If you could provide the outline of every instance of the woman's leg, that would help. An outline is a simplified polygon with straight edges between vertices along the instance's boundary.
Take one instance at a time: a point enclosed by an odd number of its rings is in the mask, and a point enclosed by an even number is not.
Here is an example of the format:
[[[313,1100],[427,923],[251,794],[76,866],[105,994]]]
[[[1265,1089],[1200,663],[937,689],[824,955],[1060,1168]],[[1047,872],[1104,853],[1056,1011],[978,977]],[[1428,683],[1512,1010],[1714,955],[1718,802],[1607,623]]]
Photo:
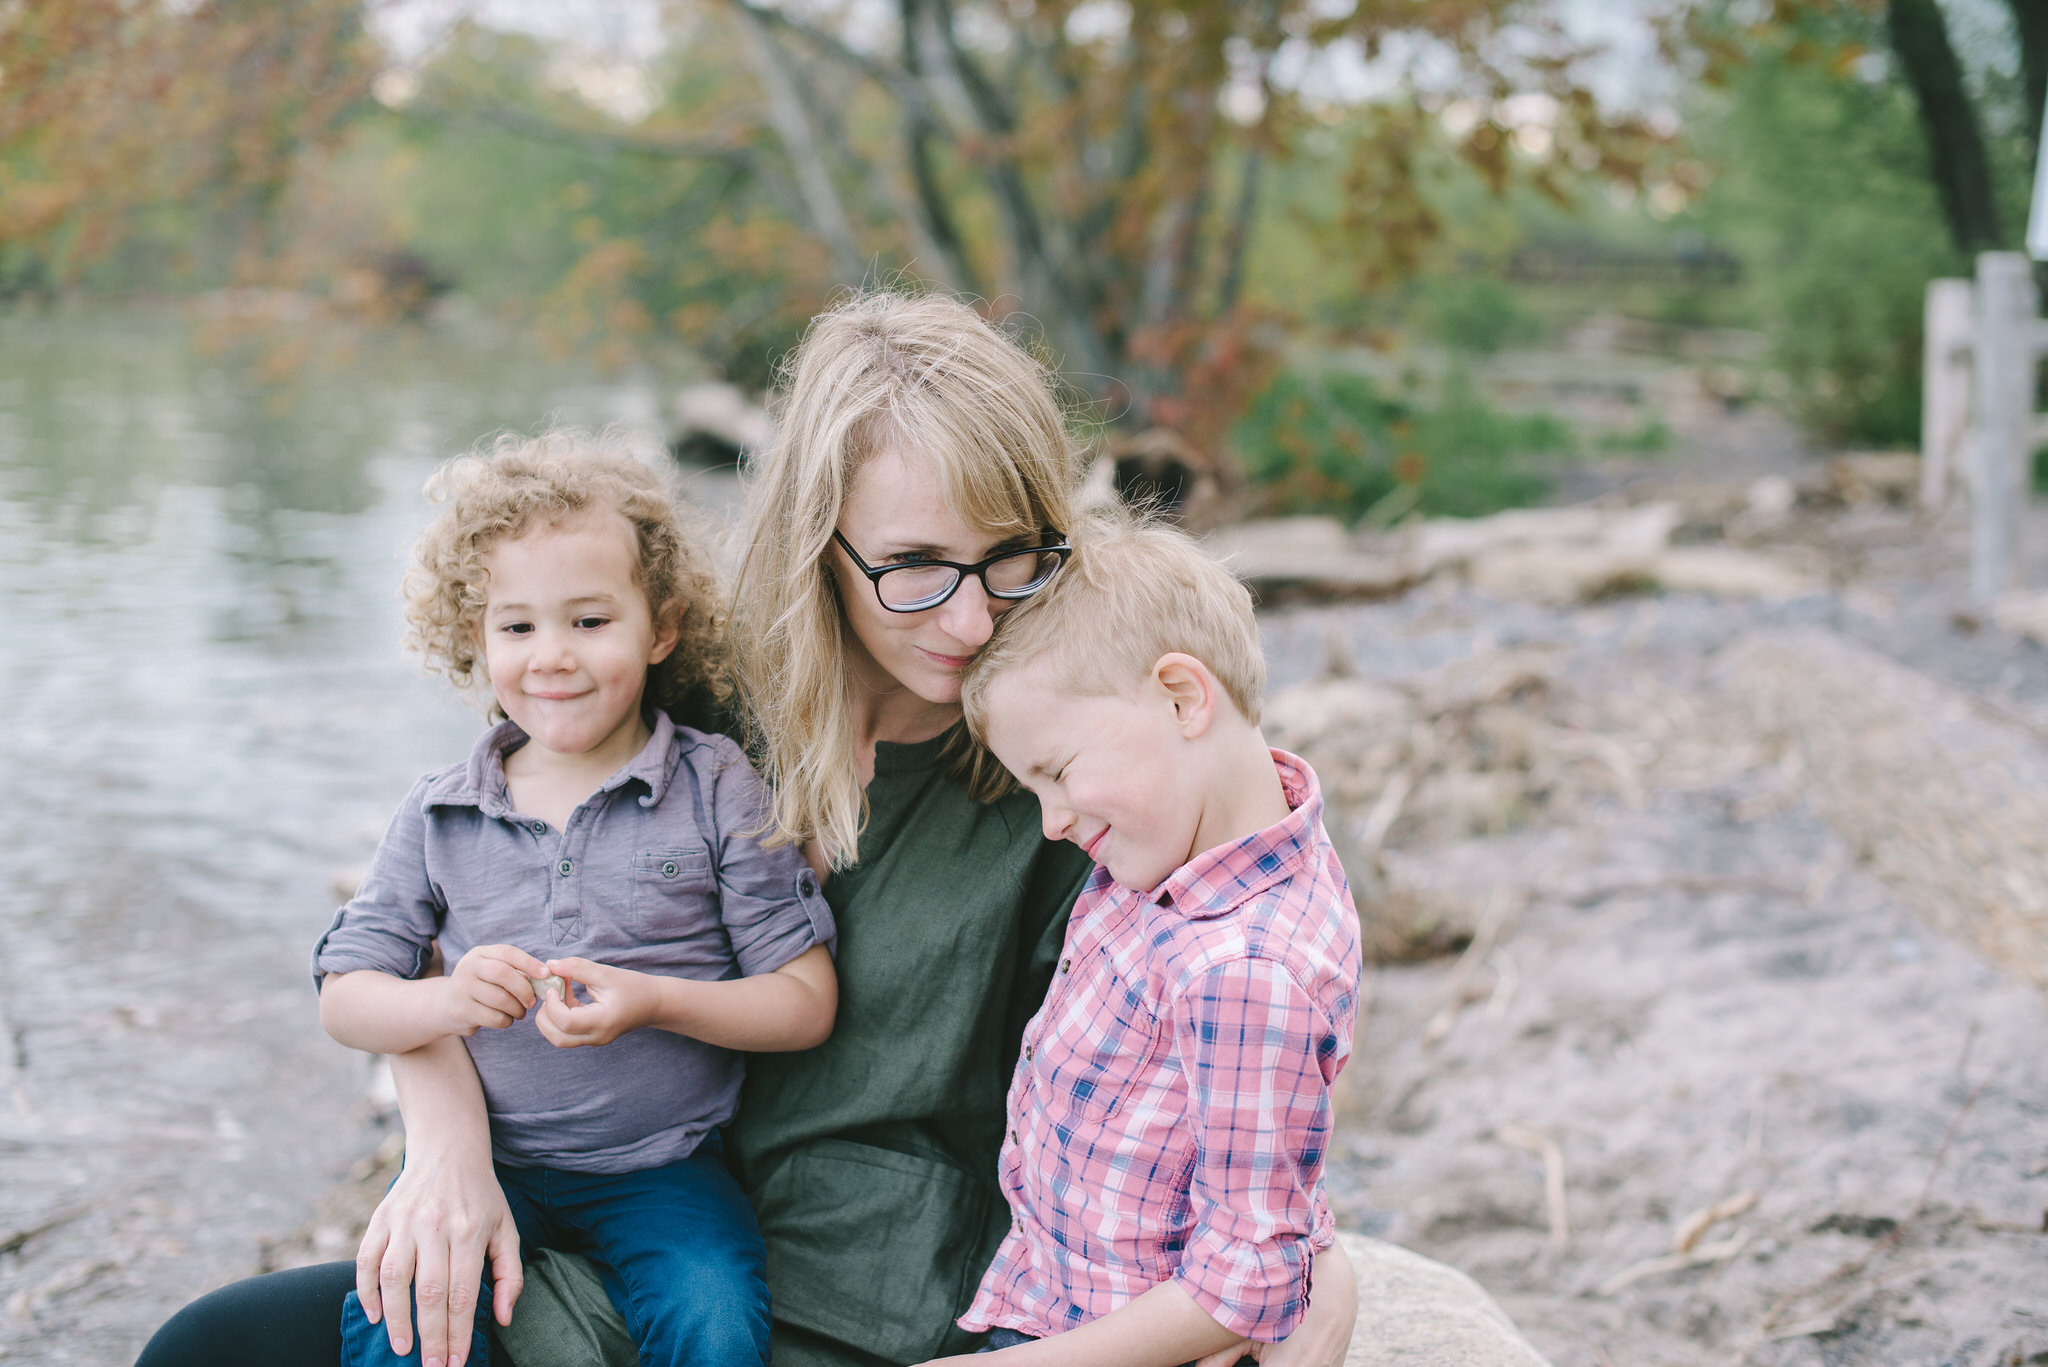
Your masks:
[[[340,1355],[342,1302],[355,1288],[355,1271],[353,1262],[332,1262],[273,1273],[230,1284],[193,1301],[164,1324],[144,1348],[135,1367],[336,1367]]]

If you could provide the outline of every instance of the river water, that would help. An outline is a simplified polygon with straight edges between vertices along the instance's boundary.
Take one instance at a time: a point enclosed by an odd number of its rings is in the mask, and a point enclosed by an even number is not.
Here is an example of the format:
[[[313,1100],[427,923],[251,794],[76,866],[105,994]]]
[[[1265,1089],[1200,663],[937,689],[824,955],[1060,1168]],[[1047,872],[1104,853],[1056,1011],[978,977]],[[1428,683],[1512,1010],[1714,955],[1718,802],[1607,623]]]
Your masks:
[[[305,1229],[316,1197],[377,1143],[366,1064],[320,1032],[306,962],[350,872],[364,865],[394,805],[418,772],[463,756],[481,724],[444,685],[421,677],[400,650],[399,578],[410,539],[429,514],[419,489],[435,463],[495,429],[615,423],[658,440],[664,384],[648,373],[608,378],[506,342],[481,321],[307,343],[291,328],[202,347],[190,319],[172,310],[0,315],[0,806],[7,828],[0,863],[0,1361],[125,1365],[161,1318],[193,1295],[262,1266],[268,1245]],[[729,503],[730,477],[696,476],[702,501]]]

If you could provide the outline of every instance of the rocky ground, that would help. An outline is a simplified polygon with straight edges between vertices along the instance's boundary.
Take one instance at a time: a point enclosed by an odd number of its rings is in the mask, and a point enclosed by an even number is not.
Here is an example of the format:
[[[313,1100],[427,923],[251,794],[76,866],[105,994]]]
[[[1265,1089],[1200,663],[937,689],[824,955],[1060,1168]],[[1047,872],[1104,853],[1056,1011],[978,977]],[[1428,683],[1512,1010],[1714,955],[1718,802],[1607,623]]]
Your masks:
[[[1847,497],[1817,460],[1718,483],[1707,469],[1600,492],[1616,519],[1674,502],[1691,544],[1753,553],[1788,572],[1785,591],[1677,594],[1591,581],[1567,592],[1534,576],[1475,592],[1470,565],[1377,604],[1280,607],[1266,619],[1275,665],[1269,733],[1319,760],[1380,964],[1343,1095],[1330,1181],[1342,1220],[1473,1273],[1559,1367],[1617,1364],[2007,1364],[2048,1359],[2048,858],[2048,751],[2042,745],[2048,654],[1965,605],[1961,526],[1865,492]],[[1351,549],[1395,559],[1414,550],[1380,542]]]

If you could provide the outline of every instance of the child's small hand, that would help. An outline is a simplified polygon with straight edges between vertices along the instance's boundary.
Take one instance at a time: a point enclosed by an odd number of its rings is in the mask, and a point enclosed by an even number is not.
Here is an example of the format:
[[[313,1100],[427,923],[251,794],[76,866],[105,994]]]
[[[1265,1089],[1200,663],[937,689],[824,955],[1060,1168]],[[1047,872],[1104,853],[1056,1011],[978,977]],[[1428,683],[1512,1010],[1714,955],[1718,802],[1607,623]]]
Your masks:
[[[545,970],[566,980],[568,986],[561,995],[550,994],[535,1019],[542,1035],[559,1048],[603,1045],[647,1024],[656,1012],[657,998],[654,981],[648,975],[575,957],[548,961]],[[586,1003],[577,1003],[575,989],[579,983],[590,1000]]]
[[[466,1037],[483,1028],[504,1028],[523,1018],[536,999],[531,977],[545,976],[546,968],[537,958],[514,946],[499,944],[474,947],[465,953],[446,977],[435,981],[442,983],[442,1008],[448,1034]]]

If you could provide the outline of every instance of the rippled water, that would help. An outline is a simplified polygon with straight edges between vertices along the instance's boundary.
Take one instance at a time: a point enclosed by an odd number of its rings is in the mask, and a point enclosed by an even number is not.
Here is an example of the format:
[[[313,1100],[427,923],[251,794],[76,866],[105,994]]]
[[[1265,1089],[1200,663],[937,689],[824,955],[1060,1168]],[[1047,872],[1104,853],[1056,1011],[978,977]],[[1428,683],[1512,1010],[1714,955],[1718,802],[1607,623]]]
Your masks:
[[[316,1196],[375,1142],[363,1093],[366,1065],[319,1032],[306,958],[336,905],[335,880],[365,862],[393,806],[417,772],[462,756],[480,725],[442,685],[419,677],[400,651],[397,584],[408,542],[428,513],[418,489],[434,462],[497,428],[616,422],[658,436],[662,385],[648,375],[609,380],[506,344],[477,324],[344,339],[292,360],[285,333],[215,352],[197,345],[189,322],[169,310],[0,317],[0,804],[7,830],[0,857],[0,1360],[40,1363],[126,1363],[164,1315],[195,1293],[256,1268],[265,1245],[304,1226]],[[729,481],[699,479],[707,502],[729,499]]]

